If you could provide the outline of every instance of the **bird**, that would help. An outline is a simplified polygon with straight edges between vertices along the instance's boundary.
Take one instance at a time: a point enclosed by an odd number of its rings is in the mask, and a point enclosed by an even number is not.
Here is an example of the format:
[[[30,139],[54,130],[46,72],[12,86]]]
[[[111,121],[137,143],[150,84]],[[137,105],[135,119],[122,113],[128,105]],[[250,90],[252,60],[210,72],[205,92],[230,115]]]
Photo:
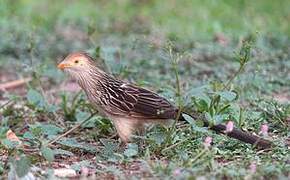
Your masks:
[[[143,131],[147,124],[167,124],[171,121],[177,119],[185,121],[183,115],[179,115],[179,108],[163,97],[152,91],[147,89],[117,78],[102,70],[98,65],[96,60],[87,53],[81,51],[79,52],[73,52],[68,55],[59,63],[57,67],[70,75],[84,91],[90,102],[100,115],[105,117],[111,120],[122,142],[127,143],[131,141],[133,134],[137,131]],[[230,137],[237,139],[246,143],[252,144],[262,149],[266,149],[271,147],[271,142],[259,137],[235,128],[230,132],[226,132],[226,126],[222,124],[212,125],[204,119],[204,126],[218,133],[225,134]]]

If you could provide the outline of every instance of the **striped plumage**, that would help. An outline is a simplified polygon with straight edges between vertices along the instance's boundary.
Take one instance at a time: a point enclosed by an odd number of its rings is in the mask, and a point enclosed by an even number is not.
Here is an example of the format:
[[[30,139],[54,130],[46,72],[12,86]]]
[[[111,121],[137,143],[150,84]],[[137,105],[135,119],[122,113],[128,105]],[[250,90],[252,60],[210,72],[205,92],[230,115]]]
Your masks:
[[[57,67],[68,72],[78,83],[85,92],[91,103],[95,106],[99,113],[111,119],[119,135],[123,142],[128,142],[132,134],[137,130],[143,130],[145,124],[150,123],[168,123],[170,120],[175,119],[178,113],[178,109],[164,98],[153,92],[137,86],[115,78],[106,73],[96,66],[96,64],[92,57],[85,53],[81,52],[69,54]],[[240,130],[235,128],[230,132],[225,133],[226,125],[218,124],[209,128],[216,132],[224,134],[247,143],[253,144],[263,149],[271,147],[271,142],[270,142],[259,137]],[[204,120],[204,125],[209,127],[210,123]],[[183,119],[181,115],[179,119]]]
[[[167,120],[176,118],[178,109],[164,98],[153,92],[115,78],[109,75],[96,66],[95,62],[87,53],[78,53],[69,54],[69,56],[58,66],[66,71],[75,79],[85,92],[90,101],[97,109],[101,114],[111,119],[113,122],[117,130],[119,135],[124,142],[128,142],[132,133],[136,130],[143,129],[144,124],[157,122],[160,123],[167,123]]]

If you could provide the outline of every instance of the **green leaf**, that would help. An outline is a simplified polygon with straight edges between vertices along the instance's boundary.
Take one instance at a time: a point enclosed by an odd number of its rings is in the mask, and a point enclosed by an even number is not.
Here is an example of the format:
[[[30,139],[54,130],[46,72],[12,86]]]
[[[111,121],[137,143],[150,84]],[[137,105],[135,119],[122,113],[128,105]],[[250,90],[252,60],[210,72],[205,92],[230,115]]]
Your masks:
[[[209,103],[210,105],[211,100],[209,96],[206,94],[210,93],[210,90],[208,86],[201,86],[203,87],[194,88],[187,92],[185,96],[187,98],[185,99],[190,99],[196,102],[202,101],[204,102],[201,102],[203,105],[207,104],[206,107]],[[202,106],[204,107],[206,106]],[[206,108],[202,108],[204,109]]]
[[[60,107],[55,105],[50,104],[49,106],[48,104],[47,110],[48,112],[55,113],[56,111],[60,109]]]
[[[208,132],[208,128],[206,127],[202,127],[198,125],[193,125],[192,127],[193,131],[198,132],[204,133]]]
[[[183,118],[190,124],[192,124],[190,125],[194,124],[194,119],[190,116],[186,114],[182,114]]]
[[[81,168],[84,167],[92,167],[91,163],[89,162],[91,161],[85,160],[83,161],[74,163],[74,164],[70,166],[71,168],[72,169],[76,171],[81,171]]]
[[[17,174],[20,178],[24,176],[28,173],[31,166],[30,160],[25,156],[23,154],[18,161],[17,159],[15,162],[15,169]]]
[[[197,132],[207,132],[207,128],[203,127],[204,125],[203,121],[201,120],[195,120],[190,116],[186,114],[182,114],[182,115],[188,123],[192,125],[192,129]]]
[[[30,128],[30,132],[31,132],[33,136],[40,137],[42,132],[42,130],[40,126],[38,125],[40,124],[32,124],[34,125],[30,125],[29,130]]]
[[[208,109],[208,103],[204,100],[202,99],[198,101],[196,105],[197,105],[198,111],[203,112],[203,111],[207,111]]]
[[[2,144],[9,149],[15,149],[19,144],[19,142],[15,141],[11,141],[8,139],[3,139],[2,141],[1,139],[1,144]]]
[[[46,105],[45,101],[42,95],[37,91],[33,89],[30,89],[27,94],[27,98],[28,102],[38,108],[43,109]]]
[[[79,143],[76,139],[72,138],[68,138],[64,139],[57,142],[59,143],[66,146],[73,148],[77,148],[82,149],[89,152],[96,152],[96,151],[95,147],[85,143]]]
[[[200,120],[197,120],[193,123],[198,127],[204,127],[204,121],[199,119]]]
[[[48,147],[44,147],[42,148],[41,149],[41,153],[42,155],[47,161],[52,162],[54,161],[54,151]]]
[[[223,92],[218,92],[219,95],[224,99],[228,101],[232,101],[236,99],[237,95],[236,93],[229,91],[221,91]]]
[[[99,46],[98,45],[95,49],[94,54],[96,58],[100,58],[101,56],[101,47]],[[89,27],[90,27],[90,26],[89,25]]]
[[[57,135],[59,133],[63,132],[63,129],[56,126],[52,124],[40,124],[41,129],[43,133],[43,134],[48,135]]]
[[[226,119],[227,115],[214,115],[212,118],[214,122],[214,124],[220,124]]]
[[[114,162],[121,161],[119,160],[124,159],[122,155],[115,153],[117,150],[119,146],[119,143],[116,142],[112,140],[104,139],[100,139],[101,143],[103,144],[105,148],[102,151],[101,155],[104,159],[105,157],[107,161]]]
[[[222,113],[226,112],[226,110],[230,109],[231,105],[232,104],[227,104],[222,107],[221,108],[218,113]]]
[[[1,161],[0,163],[0,175],[2,175],[4,171],[4,165]]]
[[[126,150],[124,151],[124,155],[128,157],[129,158],[137,155],[138,153],[138,145],[136,144],[131,143],[129,144],[128,145],[128,146]]]
[[[160,145],[165,141],[166,137],[165,133],[161,132],[155,132],[149,137],[153,137],[152,138],[157,145]]]
[[[205,119],[209,122],[211,122],[209,123],[213,122],[212,116],[209,112],[205,112]]]
[[[90,113],[81,111],[77,111],[76,118],[78,122],[84,121],[83,120],[88,118],[90,115]],[[94,118],[93,116],[90,120],[83,124],[82,125],[81,127],[86,128],[91,128],[95,127],[95,123],[97,120],[98,119],[96,115]]]
[[[111,154],[112,153],[117,150],[118,146],[118,144],[109,140],[105,139],[101,138],[103,139],[100,139],[101,143],[104,145],[105,149],[106,152]]]
[[[75,155],[71,152],[66,150],[60,149],[55,149],[53,151],[55,156],[56,155],[61,155],[72,156]]]
[[[76,117],[77,121],[83,121],[83,120],[88,118],[90,115],[90,113],[81,111],[77,111]]]
[[[23,138],[32,140],[36,138],[31,132],[28,131],[23,134]]]

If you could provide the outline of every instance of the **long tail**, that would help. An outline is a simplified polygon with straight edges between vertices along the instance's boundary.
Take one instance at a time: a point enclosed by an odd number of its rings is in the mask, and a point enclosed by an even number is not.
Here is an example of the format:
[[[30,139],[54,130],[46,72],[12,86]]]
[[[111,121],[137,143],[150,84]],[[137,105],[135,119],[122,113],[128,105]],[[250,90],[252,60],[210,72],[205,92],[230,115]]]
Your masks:
[[[255,135],[253,135],[248,132],[243,131],[239,129],[235,128],[230,132],[225,133],[226,127],[226,126],[222,124],[215,125],[211,127],[208,127],[211,125],[206,120],[202,120],[204,121],[204,126],[207,127],[212,130],[219,134],[224,134],[230,137],[241,141],[247,143],[251,144],[255,146],[259,149],[267,149],[271,148],[272,144],[271,142],[260,137]],[[182,115],[179,119],[182,121],[186,120],[184,119]],[[193,117],[195,119],[192,115],[189,116]],[[186,114],[188,115],[190,114]]]

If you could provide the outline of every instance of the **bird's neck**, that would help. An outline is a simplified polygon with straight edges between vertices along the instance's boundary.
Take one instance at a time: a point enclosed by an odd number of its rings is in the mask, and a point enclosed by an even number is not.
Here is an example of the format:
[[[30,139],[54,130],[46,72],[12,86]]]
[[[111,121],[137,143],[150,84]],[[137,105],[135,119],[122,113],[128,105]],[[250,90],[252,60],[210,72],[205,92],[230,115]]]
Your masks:
[[[106,82],[112,77],[103,71],[98,68],[94,67],[95,68],[91,68],[90,71],[83,72],[83,73],[78,79],[78,83],[80,86],[86,93],[89,98],[89,99],[94,98],[96,98],[93,100],[98,100],[97,98],[101,96],[105,91],[106,87]]]

